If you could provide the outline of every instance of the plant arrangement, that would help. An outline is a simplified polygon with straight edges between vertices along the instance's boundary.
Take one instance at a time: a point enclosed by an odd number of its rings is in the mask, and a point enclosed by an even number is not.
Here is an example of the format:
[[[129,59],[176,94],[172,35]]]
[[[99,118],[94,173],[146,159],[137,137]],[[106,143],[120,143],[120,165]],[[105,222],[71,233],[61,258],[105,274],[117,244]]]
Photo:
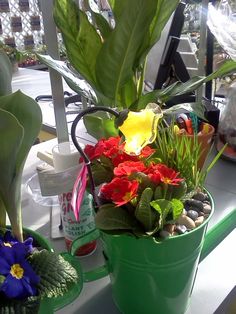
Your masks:
[[[216,71],[207,77],[197,76],[184,83],[177,81],[165,88],[148,92],[145,89],[145,67],[146,59],[150,50],[159,40],[163,30],[172,13],[174,12],[180,1],[176,0],[171,1],[165,0],[150,0],[146,1],[138,0],[109,0],[114,23],[110,24],[96,7],[90,8],[88,0],[86,13],[72,0],[54,0],[54,9],[53,14],[56,25],[60,29],[66,49],[69,67],[66,62],[54,60],[49,56],[38,55],[39,60],[60,73],[74,91],[81,94],[95,105],[109,106],[121,110],[127,108],[133,111],[138,111],[145,108],[149,102],[157,103],[163,108],[166,102],[174,97],[195,91],[204,83],[232,72],[236,70],[236,63],[230,59]],[[97,139],[117,135],[117,131],[113,126],[113,118],[108,114],[98,113],[94,115],[85,116],[84,121],[87,131]],[[181,108],[194,111],[203,118],[204,109],[202,103],[192,103],[190,104],[182,104],[172,107],[172,112]]]
[[[103,231],[114,232],[112,234],[131,233],[137,236],[151,236],[157,238],[167,237],[185,233],[201,225],[211,213],[211,206],[210,199],[203,187],[206,176],[219,157],[221,152],[216,156],[207,168],[199,169],[198,162],[202,152],[201,145],[197,140],[197,136],[192,139],[177,135],[174,123],[167,127],[163,119],[163,113],[159,106],[154,104],[149,104],[146,109],[139,112],[125,111],[118,112],[113,111],[116,117],[115,123],[122,135],[114,137],[100,139],[94,146],[90,145],[85,146],[84,153],[91,162],[92,177],[89,188],[94,184],[99,190],[98,210],[95,219],[97,227]],[[72,138],[76,144],[75,136],[72,129]],[[89,109],[85,112],[89,113]]]
[[[0,97],[0,143],[1,147],[0,162],[0,273],[0,313],[37,313],[42,301],[46,298],[54,298],[62,296],[78,282],[78,274],[76,269],[65,259],[61,256],[53,252],[49,244],[41,237],[35,233],[22,227],[21,196],[21,181],[23,169],[27,155],[37,136],[40,130],[42,117],[40,108],[34,100],[19,91],[12,94],[6,88],[5,93],[1,88],[2,94]],[[6,215],[10,221],[10,226],[6,226]],[[6,66],[10,67],[10,63],[2,63]],[[5,76],[5,71],[1,72],[1,76]],[[0,63],[0,70],[4,69]]]

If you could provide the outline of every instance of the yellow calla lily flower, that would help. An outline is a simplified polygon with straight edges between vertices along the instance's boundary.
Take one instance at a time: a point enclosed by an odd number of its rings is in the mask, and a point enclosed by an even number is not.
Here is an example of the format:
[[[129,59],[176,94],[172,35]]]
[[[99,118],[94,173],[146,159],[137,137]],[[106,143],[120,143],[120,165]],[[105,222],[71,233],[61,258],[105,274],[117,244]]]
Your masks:
[[[160,109],[158,113],[155,113],[155,110],[147,108],[139,112],[134,112],[130,111],[127,118],[119,128],[125,137],[125,152],[131,155],[139,155],[143,147],[153,142],[157,135],[157,128],[159,120],[163,115]]]

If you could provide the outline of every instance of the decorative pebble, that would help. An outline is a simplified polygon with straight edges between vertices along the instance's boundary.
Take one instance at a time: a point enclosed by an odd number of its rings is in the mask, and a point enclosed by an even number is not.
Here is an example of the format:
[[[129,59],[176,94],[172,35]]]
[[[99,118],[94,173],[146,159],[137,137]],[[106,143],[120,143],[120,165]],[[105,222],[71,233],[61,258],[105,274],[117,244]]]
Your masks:
[[[206,199],[205,194],[201,192],[198,193],[193,196],[193,199],[198,200],[202,202]]]
[[[187,227],[185,225],[177,224],[175,230],[178,234],[183,234],[187,231]]]
[[[171,234],[167,231],[165,230],[161,230],[160,233],[160,237],[165,239],[166,238],[170,237]]]
[[[204,216],[199,216],[195,221],[195,223],[196,227],[200,226],[203,222],[204,220]]]
[[[211,205],[210,204],[210,202],[206,200],[202,203],[205,204]]]
[[[193,220],[189,217],[185,215],[182,215],[178,218],[177,223],[183,225],[184,225],[188,228],[186,229],[191,229],[195,228],[195,224]]]
[[[186,209],[188,210],[191,206],[191,210],[193,208],[198,211],[203,211],[203,204],[202,202],[198,200],[190,199],[191,200],[186,200],[184,204]]]
[[[175,227],[175,225],[173,224],[167,224],[164,226],[164,230],[171,234],[173,234]]]
[[[202,211],[198,212],[199,217],[200,216],[204,216],[204,212],[200,212]]]
[[[190,210],[187,212],[187,216],[190,217],[194,222],[198,217],[198,212],[194,210]]]
[[[204,204],[203,206],[203,210],[204,214],[209,214],[210,213],[212,209],[210,205],[208,204]]]

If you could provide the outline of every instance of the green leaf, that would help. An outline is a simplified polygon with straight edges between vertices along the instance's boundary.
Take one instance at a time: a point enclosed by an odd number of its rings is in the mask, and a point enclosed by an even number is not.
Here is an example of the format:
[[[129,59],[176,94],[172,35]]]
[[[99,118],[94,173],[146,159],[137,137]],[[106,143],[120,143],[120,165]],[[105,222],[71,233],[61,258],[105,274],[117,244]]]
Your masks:
[[[63,38],[64,44],[65,44],[68,58],[75,69],[88,81],[91,86],[96,86],[95,67],[97,56],[101,48],[102,44],[101,39],[96,30],[94,26],[89,22],[86,14],[82,11],[81,11],[73,0],[54,0],[54,9],[53,14],[56,25],[61,30]]]
[[[25,300],[15,300],[3,299],[3,297],[1,297],[0,308],[0,313],[3,314],[33,314],[38,313],[40,305],[40,298],[37,296],[33,296],[35,297],[29,297]]]
[[[159,100],[165,102],[171,99],[176,96],[182,95],[187,93],[195,91],[197,89],[205,83],[219,77],[222,77],[235,71],[236,71],[236,61],[229,60],[223,64],[220,68],[208,76],[207,77],[201,76],[197,76],[192,78],[184,83],[180,82],[176,82],[168,87],[162,90],[156,90],[148,93],[144,95],[139,99],[138,103],[136,103],[130,108],[133,109],[140,110],[144,108],[150,102],[156,102]]]
[[[94,18],[96,25],[100,32],[104,40],[106,40],[110,34],[112,30],[109,24],[105,18],[102,15],[91,10],[92,16]]]
[[[0,194],[1,202],[5,205],[1,207],[1,211],[4,207],[8,214],[14,235],[20,240],[22,240],[22,228],[20,204],[21,188],[21,178],[24,164],[29,151],[40,131],[42,118],[41,111],[37,103],[29,97],[19,91],[9,95],[0,97],[0,143],[1,147],[0,162]]]
[[[72,285],[76,284],[79,280],[77,272],[63,257],[55,253],[46,250],[42,250],[31,255],[29,261],[31,265],[34,270],[38,275],[40,277],[40,281],[38,287],[39,293],[41,298],[48,297],[48,298],[62,296],[68,291]]]
[[[133,218],[126,210],[121,207],[115,207],[114,204],[106,204],[105,206],[101,206],[98,211],[95,217],[95,221],[97,228],[101,229],[102,230],[132,230],[136,228],[136,224]]]
[[[84,116],[83,121],[86,129],[89,134],[98,140],[102,138],[108,138],[111,136],[117,136],[118,134],[118,129],[115,128],[114,123],[114,119],[107,118],[103,117],[100,117],[96,115],[86,115],[88,116]]]
[[[4,51],[0,51],[0,96],[6,95],[11,93],[12,91],[11,85],[12,77],[12,67],[11,63],[9,59]]]
[[[172,208],[172,212],[173,218],[174,220],[178,219],[178,217],[182,214],[184,206],[182,202],[180,200],[172,198],[174,199],[171,200]]]
[[[121,87],[127,83],[133,76],[133,66],[137,52],[148,31],[151,22],[155,13],[156,0],[128,0],[125,5],[125,9],[116,21],[116,27],[104,43],[98,55],[96,67],[96,78],[103,93],[109,98],[114,99],[115,103],[119,97]]]
[[[160,1],[156,1],[156,5],[155,14],[154,18],[151,23],[148,36],[146,36],[141,47],[139,51],[137,64],[140,64],[144,59],[147,55],[150,50],[153,46],[160,38],[163,30],[171,15],[174,11],[179,3],[179,0],[165,1],[167,0],[158,0]]]
[[[113,171],[107,166],[105,166],[99,162],[93,161],[92,166],[92,171],[94,179],[95,185],[98,186],[103,183],[105,182],[109,182],[112,180],[113,176]]]
[[[144,226],[145,230],[145,231],[149,231],[153,230],[156,226],[158,219],[159,215],[151,208],[150,203],[152,199],[153,195],[153,192],[151,188],[146,188],[141,195],[140,200],[136,208],[135,212],[135,216],[140,223]]]
[[[94,91],[90,85],[84,80],[79,78],[79,74],[69,68],[68,67],[64,61],[55,60],[50,57],[51,56],[37,54],[37,57],[40,61],[56,71],[62,75],[71,89],[73,89],[76,93],[81,94],[88,99],[90,99],[93,103],[97,103],[97,98]]]
[[[170,201],[163,199],[157,199],[159,200],[155,200],[151,202],[150,201],[150,205],[160,214],[160,218],[159,223],[161,229],[162,229],[166,221],[166,218],[170,211],[171,211],[172,205],[171,201]]]

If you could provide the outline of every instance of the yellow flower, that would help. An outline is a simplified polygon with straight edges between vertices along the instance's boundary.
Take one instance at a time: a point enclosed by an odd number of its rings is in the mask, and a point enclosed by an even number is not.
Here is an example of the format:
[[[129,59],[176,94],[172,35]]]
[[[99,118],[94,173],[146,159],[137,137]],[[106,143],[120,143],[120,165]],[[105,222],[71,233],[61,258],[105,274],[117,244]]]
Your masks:
[[[125,152],[131,155],[139,155],[143,147],[153,142],[157,135],[157,127],[159,120],[163,115],[159,106],[155,105],[154,111],[153,108],[149,109],[152,106],[150,106],[143,110],[139,112],[134,112],[130,111],[127,117],[123,123],[119,128],[125,137]],[[158,108],[158,112],[154,112],[156,111],[157,106]]]

